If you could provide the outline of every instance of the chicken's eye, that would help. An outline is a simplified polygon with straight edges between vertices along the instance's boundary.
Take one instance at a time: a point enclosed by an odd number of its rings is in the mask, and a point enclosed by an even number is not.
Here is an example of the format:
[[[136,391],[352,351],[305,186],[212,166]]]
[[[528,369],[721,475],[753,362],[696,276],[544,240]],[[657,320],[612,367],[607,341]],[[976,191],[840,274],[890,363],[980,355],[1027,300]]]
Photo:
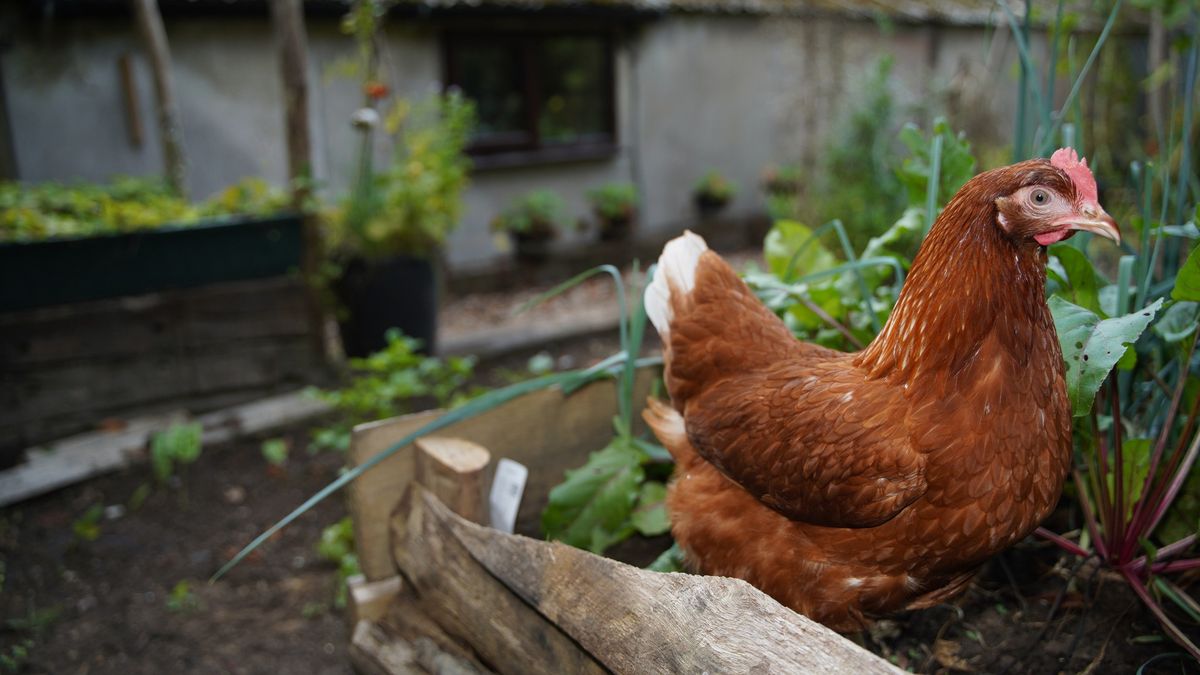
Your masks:
[[[1038,189],[1040,190],[1035,190],[1032,194],[1032,200],[1035,204],[1040,205],[1046,204],[1049,200],[1049,196],[1046,191]]]

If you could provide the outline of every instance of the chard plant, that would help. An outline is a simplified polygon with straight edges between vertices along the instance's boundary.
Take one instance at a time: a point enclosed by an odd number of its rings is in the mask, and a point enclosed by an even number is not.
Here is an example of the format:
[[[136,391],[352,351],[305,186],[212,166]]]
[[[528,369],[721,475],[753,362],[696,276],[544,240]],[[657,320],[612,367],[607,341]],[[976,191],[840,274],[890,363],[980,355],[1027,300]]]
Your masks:
[[[1200,380],[1196,349],[1200,294],[1200,258],[1197,254],[1197,182],[1191,167],[1197,65],[1200,49],[1196,8],[1181,7],[1186,20],[1177,22],[1178,73],[1150,73],[1145,82],[1147,90],[1161,86],[1176,97],[1169,135],[1158,134],[1159,161],[1131,164],[1128,185],[1140,208],[1128,219],[1137,237],[1128,237],[1114,271],[1101,272],[1084,255],[1090,235],[1051,248],[1048,281],[1049,300],[1066,364],[1066,379],[1073,412],[1076,458],[1072,481],[1085,526],[1078,536],[1066,537],[1041,528],[1038,532],[1074,555],[1095,560],[1120,575],[1160,622],[1166,634],[1198,660],[1200,649],[1167,613],[1165,602],[1176,606],[1193,620],[1200,620],[1200,606],[1171,575],[1200,566],[1194,547],[1200,526],[1200,484],[1191,473],[1200,444],[1197,432]],[[1062,1],[1058,3],[1044,81],[1029,51],[1029,15],[1022,25],[1006,4],[1001,6],[1018,45],[1020,76],[1013,158],[1044,155],[1061,143],[1083,151],[1081,88],[1109,39],[1122,8],[1122,0],[1115,1],[1082,66],[1076,60],[1077,37],[1067,30]],[[1061,106],[1054,108],[1056,76],[1063,56],[1073,82]]]

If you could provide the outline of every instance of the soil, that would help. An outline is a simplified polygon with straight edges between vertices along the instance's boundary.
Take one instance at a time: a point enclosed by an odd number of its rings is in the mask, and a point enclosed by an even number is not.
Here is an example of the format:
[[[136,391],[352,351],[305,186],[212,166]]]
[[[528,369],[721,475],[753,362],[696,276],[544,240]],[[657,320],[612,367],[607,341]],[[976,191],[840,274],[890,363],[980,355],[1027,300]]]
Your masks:
[[[312,456],[305,452],[306,429],[294,428],[283,434],[294,447],[283,470],[270,467],[261,454],[259,438],[208,449],[171,484],[155,488],[139,507],[130,501],[141,486],[154,484],[149,468],[142,465],[15,506],[0,513],[0,608],[6,621],[0,628],[0,672],[12,671],[6,658],[23,661],[21,673],[351,673],[347,652],[349,633],[342,612],[334,608],[336,569],[314,550],[322,529],[346,515],[344,502],[336,496],[317,505],[221,581],[210,585],[206,579],[237,549],[336,476],[343,458],[331,452]],[[866,647],[914,672],[1057,673],[1200,673],[1159,630],[1153,618],[1119,580],[1091,567],[1073,571],[1074,562],[1048,543],[1030,539],[989,563],[969,591],[954,603],[885,620],[857,639]],[[562,367],[579,367],[616,351],[612,335],[548,348]],[[530,353],[522,353],[480,369],[482,382],[497,384],[522,367]],[[74,526],[96,504],[109,509],[92,541],[76,533]],[[666,546],[666,539],[627,545],[624,556],[643,564]],[[20,645],[29,645],[28,656],[20,659]],[[1194,634],[1198,628],[1177,617]]]

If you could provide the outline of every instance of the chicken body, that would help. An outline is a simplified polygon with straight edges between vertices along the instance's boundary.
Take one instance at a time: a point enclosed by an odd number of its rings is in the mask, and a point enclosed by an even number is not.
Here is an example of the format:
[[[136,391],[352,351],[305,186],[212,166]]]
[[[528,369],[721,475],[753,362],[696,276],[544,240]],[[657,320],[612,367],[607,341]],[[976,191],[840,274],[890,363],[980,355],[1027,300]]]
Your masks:
[[[1043,159],[976,176],[946,207],[916,257],[899,302],[880,335],[865,350],[850,355],[798,341],[721,259],[690,233],[665,252],[646,304],[663,338],[670,406],[652,400],[645,418],[678,463],[668,496],[673,533],[691,566],[704,573],[743,578],[790,607],[839,631],[859,630],[880,614],[933,605],[962,591],[983,561],[1030,533],[1056,504],[1071,460],[1070,418],[1061,353],[1044,295],[1045,239],[1069,236],[1017,208],[1014,195],[1033,203],[1044,185],[1075,210],[1089,212],[1093,226],[1071,228],[1116,233],[1115,225],[1069,175]]]

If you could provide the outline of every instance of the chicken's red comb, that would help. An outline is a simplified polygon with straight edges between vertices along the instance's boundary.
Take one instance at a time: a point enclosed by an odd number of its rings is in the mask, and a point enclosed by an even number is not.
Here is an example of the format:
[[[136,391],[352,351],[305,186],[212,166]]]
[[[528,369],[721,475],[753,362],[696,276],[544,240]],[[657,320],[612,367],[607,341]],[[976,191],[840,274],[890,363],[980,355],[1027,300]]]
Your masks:
[[[1054,152],[1050,161],[1053,166],[1065,172],[1074,184],[1079,194],[1085,201],[1098,202],[1098,193],[1095,179],[1091,171],[1088,167],[1085,159],[1079,158],[1074,148],[1064,147]]]

